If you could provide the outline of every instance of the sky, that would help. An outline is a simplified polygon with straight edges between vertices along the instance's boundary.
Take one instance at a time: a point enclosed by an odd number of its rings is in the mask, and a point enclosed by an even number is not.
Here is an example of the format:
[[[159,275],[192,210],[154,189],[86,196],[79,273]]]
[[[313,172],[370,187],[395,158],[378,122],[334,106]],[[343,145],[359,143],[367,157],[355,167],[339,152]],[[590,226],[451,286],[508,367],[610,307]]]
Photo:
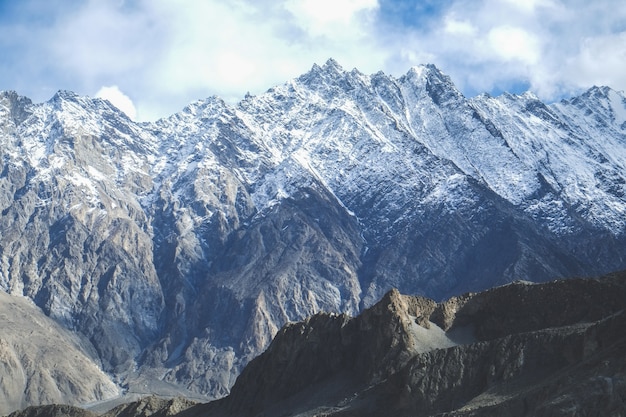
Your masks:
[[[216,95],[234,104],[248,93],[258,94],[308,71],[314,63],[322,64],[332,57],[346,70],[356,68],[367,75],[380,71],[399,77],[415,65],[433,63],[450,77],[462,93],[469,97],[485,92],[496,95],[504,91],[519,93],[529,90],[548,102],[575,95],[595,85],[607,85],[619,91],[626,90],[626,1],[622,0],[170,0],[0,0],[0,90],[14,90],[38,103],[50,99],[57,90],[70,90],[82,95],[106,98],[137,121],[150,121],[173,114],[196,100]]]

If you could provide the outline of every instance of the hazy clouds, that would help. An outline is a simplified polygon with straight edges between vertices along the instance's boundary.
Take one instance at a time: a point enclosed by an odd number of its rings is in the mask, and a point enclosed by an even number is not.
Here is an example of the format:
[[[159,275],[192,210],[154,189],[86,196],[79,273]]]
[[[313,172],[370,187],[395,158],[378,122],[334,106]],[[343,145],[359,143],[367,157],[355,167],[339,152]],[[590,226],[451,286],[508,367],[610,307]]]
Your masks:
[[[173,113],[193,100],[216,94],[230,101],[239,100],[246,92],[257,93],[306,71],[316,62],[321,64],[332,56],[347,69],[357,68],[366,73],[380,70],[399,76],[416,64],[433,63],[449,74],[465,94],[530,89],[544,99],[551,100],[597,84],[605,84],[621,90],[626,88],[626,7],[622,1],[494,0],[403,1],[393,0],[271,0],[197,1],[153,0],[119,1],[24,0],[0,5],[0,51],[4,57],[0,67],[0,89],[13,89],[38,101],[49,99],[57,89],[69,89],[81,94],[126,100],[127,112],[135,110],[137,119],[147,120]]]

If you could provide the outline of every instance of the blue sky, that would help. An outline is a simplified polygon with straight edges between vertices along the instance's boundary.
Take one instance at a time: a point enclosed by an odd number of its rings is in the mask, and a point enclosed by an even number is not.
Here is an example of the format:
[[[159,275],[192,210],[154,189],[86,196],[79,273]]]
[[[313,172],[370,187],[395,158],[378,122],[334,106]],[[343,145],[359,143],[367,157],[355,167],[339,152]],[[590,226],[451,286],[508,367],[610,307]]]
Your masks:
[[[451,76],[458,88],[468,97],[485,91],[494,94],[504,91],[519,92],[529,89],[547,102],[575,94],[594,85],[608,85],[618,90],[626,90],[626,2],[618,0],[369,0],[0,0],[0,90],[15,90],[37,102],[49,99],[58,89],[68,89],[83,95],[107,97],[137,120],[151,120],[174,113],[192,101],[216,94],[233,103],[249,92],[256,94],[307,71],[315,63],[322,63],[332,56],[346,69],[356,68],[368,74],[381,70],[398,77],[414,65],[432,63]]]

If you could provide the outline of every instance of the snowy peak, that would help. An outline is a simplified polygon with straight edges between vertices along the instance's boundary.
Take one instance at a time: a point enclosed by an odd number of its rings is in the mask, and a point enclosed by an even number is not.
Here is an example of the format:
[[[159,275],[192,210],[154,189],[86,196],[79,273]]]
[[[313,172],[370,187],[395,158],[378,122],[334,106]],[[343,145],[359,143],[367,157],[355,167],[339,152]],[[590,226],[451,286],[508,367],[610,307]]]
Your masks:
[[[11,120],[14,126],[21,124],[30,114],[29,108],[32,104],[32,101],[26,97],[20,96],[14,91],[2,91],[0,94],[0,114],[3,120]],[[5,113],[9,117],[4,117]]]
[[[396,80],[392,77],[380,72],[371,76],[367,76],[355,69],[349,72],[345,71],[335,59],[330,59],[322,66],[315,64],[310,71],[294,80],[312,90],[330,90],[335,93],[349,94],[355,90],[371,88],[373,79],[378,83],[390,82],[409,85],[415,90],[424,90],[438,106],[448,102],[453,102],[463,99],[463,95],[457,89],[451,79],[432,64],[416,66],[412,68],[403,76]]]
[[[626,97],[623,92],[619,92],[614,90],[609,87],[603,87],[593,87],[580,96],[567,100],[563,100],[559,105],[563,107],[572,106],[583,112],[586,117],[586,122],[595,121],[596,126],[601,127],[617,126],[619,130],[626,131]],[[591,120],[589,120],[592,114]]]
[[[345,72],[343,68],[335,59],[331,58],[329,58],[324,64],[321,68],[317,67],[320,70],[330,75],[341,75],[345,74]]]
[[[313,89],[329,84],[334,84],[337,80],[345,75],[345,71],[333,60],[329,61],[321,67],[317,64],[313,65],[310,71],[297,78],[296,81]]]
[[[330,59],[322,66],[315,64],[310,71],[292,81],[296,86],[300,86],[321,97],[328,101],[333,101],[333,99],[341,99],[344,95],[352,93],[370,84],[370,77],[366,76],[355,69],[349,72],[344,70],[334,59]]]
[[[199,100],[190,104],[183,109],[182,113],[192,115],[200,121],[216,117],[228,110],[228,105],[224,101],[224,100],[217,96],[212,96],[203,100]],[[176,115],[170,116],[175,117]]]
[[[65,90],[58,90],[53,96],[50,100],[52,102],[73,101],[74,101],[78,100],[80,96],[74,92],[73,91]]]
[[[73,92],[65,90],[59,90],[46,104],[50,105],[57,114],[69,113],[73,116],[81,116],[84,120],[92,119],[93,123],[99,123],[95,118],[99,117],[112,124],[122,124],[133,123],[126,114],[113,105],[107,100],[85,96],[80,96]],[[119,121],[123,119],[123,123]]]
[[[332,78],[333,77],[340,77],[345,75],[345,71],[341,65],[337,61],[330,57],[322,66],[317,65],[319,64],[314,64],[309,72],[298,78],[301,79],[309,79],[315,76]]]
[[[565,198],[568,205],[583,205],[596,214],[607,207],[582,196],[589,193],[602,194],[597,189],[595,173],[590,172],[578,179],[568,172],[567,166],[588,166],[583,146],[594,147],[593,143],[582,145],[582,127],[577,125],[576,117],[561,113],[558,106],[548,106],[531,93],[519,95],[504,94],[495,98],[485,95],[467,100],[456,88],[450,78],[433,65],[416,66],[398,79],[379,73],[367,77],[357,71],[345,72],[334,59],[321,66],[315,65],[310,72],[282,86],[271,89],[265,94],[241,101],[238,116],[252,133],[252,139],[260,149],[267,149],[276,163],[295,157],[312,174],[343,200],[347,198],[343,190],[363,188],[358,183],[364,167],[349,170],[356,176],[347,175],[346,162],[354,159],[358,148],[361,160],[374,161],[368,168],[387,180],[385,173],[389,166],[402,167],[411,172],[416,170],[412,155],[416,146],[424,147],[438,159],[450,162],[464,174],[481,183],[512,203],[535,213],[538,208],[535,198]],[[573,133],[578,144],[565,156],[558,149],[571,141]],[[605,96],[613,94],[611,103],[621,104],[620,95],[603,90]],[[359,206],[347,204],[350,212],[359,212]],[[373,153],[381,153],[384,158],[370,159]],[[542,184],[546,181],[553,191],[548,191]],[[553,160],[562,168],[548,166]],[[536,129],[543,129],[545,133],[537,136]],[[583,193],[573,192],[583,186]],[[412,142],[406,142],[407,137],[415,138]],[[604,217],[594,215],[596,221]],[[624,202],[615,202],[622,208]],[[425,189],[439,186],[432,184]],[[559,211],[561,218],[566,211]],[[609,223],[616,224],[616,217]]]
[[[436,105],[440,106],[453,105],[464,98],[463,96],[453,83],[449,76],[443,74],[435,65],[430,64],[412,67],[407,74],[400,78],[400,83],[407,83],[415,88],[424,90]]]

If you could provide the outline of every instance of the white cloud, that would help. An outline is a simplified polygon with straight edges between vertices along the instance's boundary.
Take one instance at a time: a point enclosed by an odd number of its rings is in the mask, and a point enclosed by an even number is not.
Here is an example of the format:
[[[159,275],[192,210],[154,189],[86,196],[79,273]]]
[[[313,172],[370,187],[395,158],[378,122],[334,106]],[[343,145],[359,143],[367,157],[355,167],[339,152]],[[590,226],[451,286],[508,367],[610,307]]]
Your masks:
[[[159,44],[163,35],[152,25],[150,13],[128,10],[112,3],[91,0],[84,6],[60,14],[54,28],[43,36],[49,37],[45,42],[48,46],[48,51],[55,60],[57,67],[87,78],[118,77],[136,70],[144,70],[157,51],[153,47]]]
[[[181,3],[169,0],[69,1],[22,0],[12,6],[33,19],[0,19],[0,88],[14,89],[37,100],[49,99],[57,89],[69,89],[86,95],[104,86],[115,86],[132,98],[140,120],[148,120],[171,114],[196,99],[216,94],[229,101],[238,101],[247,91],[256,94],[307,71],[313,63],[322,63],[332,56],[347,70],[355,67],[368,74],[380,70],[399,76],[413,65],[434,62],[467,94],[529,87],[546,100],[599,83],[626,90],[625,57],[626,6],[616,0],[597,0],[590,2],[579,0],[452,0],[444,2],[427,2],[432,8],[419,8],[407,0],[207,0]]]
[[[194,7],[182,8],[170,1],[160,0],[145,4],[160,21],[167,21],[168,36],[164,37],[161,54],[154,62],[154,68],[148,77],[151,83],[179,105],[173,111],[182,108],[192,98],[217,94],[229,101],[240,100],[246,92],[259,93],[306,71],[316,62],[320,64],[333,57],[347,67],[358,67],[364,71],[380,69],[384,61],[383,55],[373,39],[372,14],[378,5],[376,0],[309,1],[305,0],[279,2],[269,1],[247,1],[225,2],[208,0]],[[155,100],[137,101],[141,115],[160,112],[148,108]]]
[[[379,6],[377,0],[287,0],[285,3],[285,8],[292,13],[299,25],[311,36],[329,36],[343,38],[359,37],[366,33],[368,29],[362,20],[358,20],[358,15],[377,10]]]
[[[506,61],[513,60],[517,60],[523,63],[531,65],[538,61],[540,54],[540,43],[534,36],[523,29],[509,26],[499,26],[490,30],[487,35],[489,43],[498,56]]]
[[[100,98],[107,100],[116,107],[120,110],[124,112],[130,119],[135,120],[137,115],[137,112],[132,100],[119,89],[115,84],[114,86],[103,86],[96,92],[95,97]]]
[[[520,11],[528,13],[532,13],[539,7],[555,7],[555,2],[551,0],[499,0],[503,3],[505,3]]]
[[[471,23],[466,20],[460,20],[453,16],[446,16],[444,19],[444,31],[452,35],[456,35],[468,37],[471,37],[475,35],[478,29],[471,24]]]
[[[624,70],[626,62],[626,31],[616,34],[586,38],[582,41],[579,52],[570,62],[563,76],[576,84],[612,85],[621,89],[626,89],[626,73]]]
[[[525,86],[546,100],[554,100],[566,95],[578,93],[594,84],[606,84],[618,89],[626,89],[626,74],[622,70],[626,65],[625,43],[626,17],[626,5],[612,0],[597,0],[593,2],[554,0],[477,0],[472,2],[457,0],[449,3],[428,25],[429,29],[402,27],[392,28],[396,33],[392,36],[400,40],[391,49],[417,51],[412,54],[418,58],[428,57],[443,70],[448,73],[459,87],[470,95],[484,91],[518,90]],[[395,62],[402,61],[399,55],[394,55]],[[415,64],[405,59],[406,66]]]

